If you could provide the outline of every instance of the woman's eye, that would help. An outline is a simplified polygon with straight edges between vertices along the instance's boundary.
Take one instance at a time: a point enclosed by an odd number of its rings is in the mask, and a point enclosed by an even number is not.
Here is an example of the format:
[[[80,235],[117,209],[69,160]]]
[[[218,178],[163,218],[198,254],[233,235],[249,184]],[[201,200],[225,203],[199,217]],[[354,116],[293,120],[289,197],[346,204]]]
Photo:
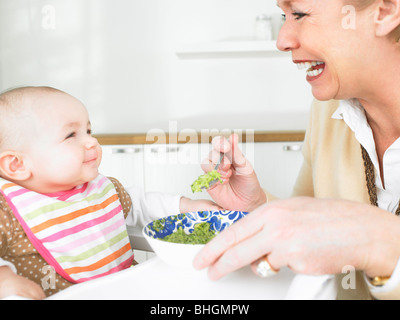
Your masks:
[[[286,21],[286,14],[282,14],[281,17],[282,15],[282,20],[285,21]]]
[[[297,12],[293,12],[292,15],[295,16],[295,20],[299,20],[305,16],[307,15],[305,13]]]

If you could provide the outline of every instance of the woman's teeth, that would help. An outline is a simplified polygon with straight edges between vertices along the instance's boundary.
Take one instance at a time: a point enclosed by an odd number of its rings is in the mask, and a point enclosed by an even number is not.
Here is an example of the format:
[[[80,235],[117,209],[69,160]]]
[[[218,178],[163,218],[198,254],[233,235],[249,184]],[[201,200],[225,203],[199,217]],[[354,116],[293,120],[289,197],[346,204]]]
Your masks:
[[[308,76],[313,77],[317,76],[323,72],[325,63],[323,62],[317,61],[313,61],[311,62],[307,62],[297,63],[297,66],[299,70],[307,69],[306,73],[307,73]],[[320,68],[316,68],[314,67],[320,66],[321,64],[321,67]]]
[[[323,71],[323,67],[322,69],[318,69],[309,71],[306,72],[308,76],[313,77],[314,77],[322,73]]]

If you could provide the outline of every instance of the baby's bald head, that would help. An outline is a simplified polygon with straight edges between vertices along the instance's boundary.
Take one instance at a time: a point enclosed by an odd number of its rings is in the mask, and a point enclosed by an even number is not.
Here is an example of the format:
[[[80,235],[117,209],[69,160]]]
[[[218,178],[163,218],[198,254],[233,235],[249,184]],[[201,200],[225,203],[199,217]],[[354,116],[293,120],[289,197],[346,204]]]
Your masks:
[[[23,142],[23,130],[28,126],[32,124],[32,114],[34,114],[36,107],[40,106],[39,102],[43,95],[52,94],[67,94],[62,91],[49,87],[22,87],[13,89],[12,89],[0,94],[0,152],[1,152],[7,149],[18,149]]]

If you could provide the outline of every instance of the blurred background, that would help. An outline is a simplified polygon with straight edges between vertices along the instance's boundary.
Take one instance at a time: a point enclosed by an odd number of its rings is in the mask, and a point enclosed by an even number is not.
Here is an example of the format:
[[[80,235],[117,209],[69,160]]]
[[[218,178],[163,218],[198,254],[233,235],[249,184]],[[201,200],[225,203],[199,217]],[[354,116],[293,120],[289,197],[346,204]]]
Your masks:
[[[302,130],[306,126],[307,114],[312,98],[309,86],[305,80],[305,72],[299,71],[291,61],[291,54],[278,52],[274,46],[281,21],[281,13],[274,0],[261,0],[0,0],[0,89],[26,85],[41,85],[54,86],[75,96],[84,102],[89,111],[95,133],[142,133],[154,128],[168,129],[170,120],[177,121],[179,128],[190,127],[196,130],[220,126],[224,128],[264,130]],[[261,25],[257,19],[261,15],[271,16],[271,36],[263,34],[265,25]]]
[[[247,140],[239,146],[254,167],[262,187],[279,197],[289,197],[302,161],[301,148],[308,119],[307,115],[312,99],[311,91],[305,79],[306,75],[293,64],[290,53],[279,52],[276,48],[276,39],[282,23],[281,12],[273,0],[0,0],[0,91],[19,86],[52,86],[72,94],[85,104],[89,112],[93,130],[103,147],[103,159],[100,169],[101,174],[118,178],[125,186],[138,186],[149,192],[177,193],[192,198],[210,198],[207,193],[193,194],[190,188],[192,182],[203,173],[200,164],[211,149],[207,134],[238,131]],[[190,134],[205,134],[205,141],[188,143],[165,141],[155,145],[148,138],[149,132],[165,134],[175,133],[175,138],[187,129]],[[150,257],[151,253],[136,250],[136,260],[142,262]],[[128,229],[130,236],[141,236],[141,230]]]

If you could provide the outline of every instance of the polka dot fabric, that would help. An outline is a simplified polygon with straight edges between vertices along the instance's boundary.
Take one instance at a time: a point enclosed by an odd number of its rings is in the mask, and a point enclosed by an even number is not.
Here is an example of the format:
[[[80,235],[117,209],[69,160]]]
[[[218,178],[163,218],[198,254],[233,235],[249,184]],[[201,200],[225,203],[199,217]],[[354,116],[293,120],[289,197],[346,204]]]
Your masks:
[[[13,264],[17,270],[17,274],[27,278],[38,284],[44,289],[46,296],[50,296],[73,285],[58,274],[54,273],[54,279],[51,279],[50,271],[47,263],[36,250],[28,238],[20,224],[13,214],[2,194],[0,194],[0,258]],[[113,182],[123,208],[125,219],[132,206],[132,202],[130,197],[118,180],[112,178],[108,178]]]

